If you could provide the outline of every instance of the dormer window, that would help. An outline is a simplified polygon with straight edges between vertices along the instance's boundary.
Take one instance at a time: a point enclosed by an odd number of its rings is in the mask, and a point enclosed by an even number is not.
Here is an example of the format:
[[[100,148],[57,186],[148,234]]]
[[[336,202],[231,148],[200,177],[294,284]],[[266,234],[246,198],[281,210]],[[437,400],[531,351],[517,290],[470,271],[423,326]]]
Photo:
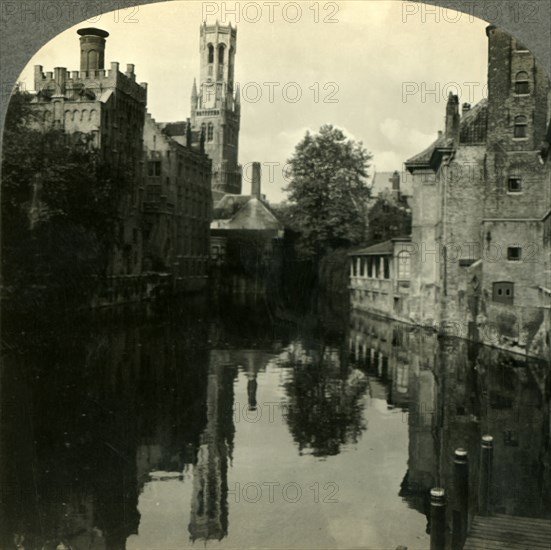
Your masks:
[[[514,138],[519,139],[527,138],[527,117],[523,115],[515,116],[514,123]]]
[[[516,74],[514,85],[514,93],[517,95],[528,95],[530,92],[529,76],[527,72],[521,71]]]
[[[511,193],[521,193],[522,191],[522,178],[518,176],[512,176],[508,178],[508,192]]]

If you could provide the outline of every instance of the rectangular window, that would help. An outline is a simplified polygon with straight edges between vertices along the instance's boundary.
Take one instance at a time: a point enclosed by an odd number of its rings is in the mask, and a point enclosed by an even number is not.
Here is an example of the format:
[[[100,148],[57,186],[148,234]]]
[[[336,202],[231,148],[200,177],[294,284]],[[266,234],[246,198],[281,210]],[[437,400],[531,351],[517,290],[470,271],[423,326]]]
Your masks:
[[[508,247],[507,250],[507,259],[510,261],[520,261],[521,259],[521,251],[522,251],[521,247]]]
[[[518,193],[522,192],[522,179],[519,177],[509,177],[508,182],[508,192],[513,193]]]
[[[389,259],[388,257],[384,257],[383,261],[384,269],[384,279],[389,279],[390,277],[390,272]]]
[[[156,177],[161,175],[161,162],[159,161],[150,161],[148,164],[148,176],[152,176]]]
[[[514,298],[514,283],[510,282],[494,282],[493,285],[493,294],[492,298],[494,302],[497,302],[509,304],[513,304]]]

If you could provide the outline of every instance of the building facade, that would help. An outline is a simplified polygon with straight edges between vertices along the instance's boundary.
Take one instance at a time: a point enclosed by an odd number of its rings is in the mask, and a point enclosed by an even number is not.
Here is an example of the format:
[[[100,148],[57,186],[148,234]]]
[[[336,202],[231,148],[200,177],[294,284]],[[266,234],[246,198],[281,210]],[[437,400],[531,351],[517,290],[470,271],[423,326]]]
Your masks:
[[[211,183],[211,161],[205,153],[202,139],[187,126],[187,144],[183,145],[170,136],[171,125],[159,125],[148,113],[144,129],[144,145],[145,163],[144,170],[145,194],[143,205],[144,272],[156,272],[170,275],[177,290],[200,290],[206,286],[208,275],[210,221],[212,212]]]
[[[354,251],[349,254],[350,262],[350,295],[352,308],[399,320],[405,320],[409,318],[408,300],[411,272],[411,241],[410,237],[396,238],[362,249]]]
[[[410,309],[414,322],[425,325],[455,324],[457,335],[525,353],[538,355],[549,353],[550,276],[551,184],[549,155],[550,85],[547,75],[525,47],[500,29],[490,25],[487,30],[489,49],[488,74],[488,97],[472,107],[465,103],[460,114],[458,97],[450,94],[446,108],[445,130],[430,147],[406,162],[406,168],[413,175],[412,226],[412,269]]]
[[[91,136],[91,145],[99,150],[112,175],[126,185],[128,191],[120,202],[117,232],[117,244],[110,255],[108,277],[140,275],[142,262],[141,209],[140,200],[143,194],[142,167],[142,143],[147,97],[147,85],[136,81],[134,65],[128,64],[124,74],[119,69],[119,63],[112,62],[109,70],[105,70],[105,45],[108,32],[93,28],[84,28],[77,31],[80,36],[80,71],[70,71],[62,67],[55,68],[53,72],[44,73],[42,65],[35,66],[34,87],[37,93],[32,103],[33,111],[38,114],[42,127],[62,130],[76,139]]]

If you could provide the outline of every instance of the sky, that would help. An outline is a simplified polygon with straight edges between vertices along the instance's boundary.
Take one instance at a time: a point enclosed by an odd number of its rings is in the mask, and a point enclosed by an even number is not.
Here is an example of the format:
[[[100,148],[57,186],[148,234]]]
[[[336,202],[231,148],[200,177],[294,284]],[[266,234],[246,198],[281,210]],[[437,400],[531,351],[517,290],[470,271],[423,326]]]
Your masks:
[[[262,162],[262,191],[272,203],[284,200],[285,164],[307,131],[316,132],[325,123],[344,129],[347,136],[360,141],[373,156],[370,172],[402,170],[404,161],[427,147],[443,128],[446,99],[450,91],[459,94],[460,102],[476,103],[486,94],[487,54],[486,22],[469,15],[406,1],[395,0],[262,2],[216,2],[172,1],[118,10],[86,20],[58,35],[35,54],[19,78],[26,90],[33,90],[33,65],[42,65],[45,72],[61,66],[73,71],[79,69],[79,40],[75,30],[86,25],[108,30],[105,65],[118,61],[123,72],[127,63],[134,63],[138,82],[148,82],[148,110],[158,122],[184,120],[190,116],[190,95],[193,79],[199,75],[199,28],[202,21],[237,24],[235,78],[241,87],[241,127],[238,158],[245,169],[243,194],[250,190],[250,162]]]

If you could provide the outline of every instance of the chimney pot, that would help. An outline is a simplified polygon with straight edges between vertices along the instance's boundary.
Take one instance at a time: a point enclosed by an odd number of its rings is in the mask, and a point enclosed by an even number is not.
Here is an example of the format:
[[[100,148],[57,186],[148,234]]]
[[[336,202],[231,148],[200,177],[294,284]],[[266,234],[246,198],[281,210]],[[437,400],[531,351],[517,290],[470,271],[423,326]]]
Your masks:
[[[105,49],[105,38],[109,36],[109,33],[101,29],[89,27],[76,30],[80,37],[80,68],[81,72],[92,72],[104,69]]]
[[[251,191],[251,195],[259,199],[261,198],[261,166],[260,162],[252,162],[252,176]]]

